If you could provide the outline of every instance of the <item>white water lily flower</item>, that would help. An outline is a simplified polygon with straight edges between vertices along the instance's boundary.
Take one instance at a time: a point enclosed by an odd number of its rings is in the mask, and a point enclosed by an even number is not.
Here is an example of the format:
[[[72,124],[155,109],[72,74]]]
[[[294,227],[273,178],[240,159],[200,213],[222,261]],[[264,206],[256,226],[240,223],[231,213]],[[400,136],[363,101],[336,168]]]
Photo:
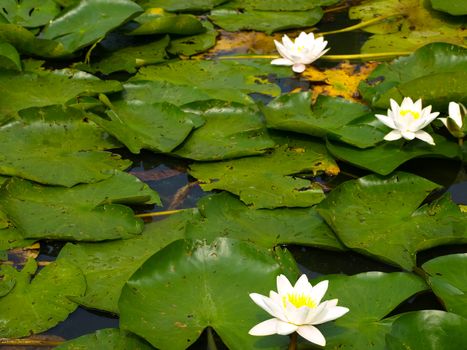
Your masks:
[[[422,109],[422,100],[420,99],[413,103],[412,98],[406,97],[399,106],[395,100],[391,99],[390,101],[391,107],[388,111],[388,115],[383,115],[377,114],[375,115],[382,123],[391,128],[394,129],[384,137],[385,140],[390,141],[397,140],[401,138],[411,140],[417,138],[432,145],[435,145],[433,138],[430,134],[422,130],[424,128],[434,120],[439,114],[439,112],[431,113],[431,105]]]
[[[456,137],[461,138],[465,136],[463,130],[463,119],[467,112],[467,110],[461,103],[451,102],[449,104],[449,114],[447,118],[439,118],[448,129],[452,135]]]
[[[293,72],[301,73],[306,69],[305,65],[312,63],[326,53],[329,49],[324,49],[328,43],[321,37],[315,38],[313,33],[309,33],[301,32],[294,42],[286,35],[283,36],[282,43],[274,40],[277,49],[282,58],[274,59],[270,64],[278,65],[292,66]]]
[[[337,299],[330,300],[322,302],[321,301],[328,288],[328,281],[322,281],[313,287],[308,281],[307,276],[303,274],[293,287],[284,275],[277,276],[277,292],[271,291],[268,297],[255,293],[250,294],[251,299],[259,306],[274,317],[258,324],[249,331],[249,335],[262,336],[275,334],[286,335],[296,332],[309,341],[319,345],[324,346],[326,342],[324,337],[318,329],[313,326],[337,319],[347,313],[349,308],[337,306]]]

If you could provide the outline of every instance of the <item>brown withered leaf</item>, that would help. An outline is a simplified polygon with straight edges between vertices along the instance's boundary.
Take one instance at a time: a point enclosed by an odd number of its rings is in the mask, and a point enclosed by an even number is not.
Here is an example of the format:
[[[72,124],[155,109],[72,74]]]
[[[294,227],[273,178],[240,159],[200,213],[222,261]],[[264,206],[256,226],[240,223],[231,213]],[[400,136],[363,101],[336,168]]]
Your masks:
[[[302,78],[312,82],[318,82],[312,86],[312,100],[315,101],[318,95],[322,94],[330,96],[338,96],[350,101],[361,101],[361,98],[358,92],[358,85],[363,80],[374,70],[379,63],[375,62],[367,62],[363,64],[352,64],[348,62],[344,62],[331,69],[321,70],[310,65],[302,74]]]

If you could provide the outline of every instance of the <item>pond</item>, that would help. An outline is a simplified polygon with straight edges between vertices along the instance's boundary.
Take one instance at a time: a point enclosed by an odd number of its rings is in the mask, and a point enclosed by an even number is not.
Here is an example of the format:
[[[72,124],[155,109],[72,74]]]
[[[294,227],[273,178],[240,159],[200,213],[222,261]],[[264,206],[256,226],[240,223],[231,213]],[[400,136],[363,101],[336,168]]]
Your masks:
[[[238,0],[54,0],[38,1],[0,0],[0,253],[0,348],[119,349],[316,349],[322,336],[328,349],[460,349],[465,347],[467,275],[467,188],[465,132],[467,54],[465,30],[467,4],[439,0],[367,1],[310,0],[290,1]],[[313,313],[318,303],[301,293],[281,296],[282,319],[248,295],[252,292],[267,295],[280,287],[275,277],[284,274],[292,284],[304,273],[312,285],[329,280],[323,300],[338,299],[339,315],[324,323],[284,321],[296,307]],[[247,334],[257,324],[272,317],[293,326],[281,336],[275,327],[268,337]],[[321,32],[331,50],[301,66],[309,45],[318,45]],[[298,37],[302,31],[316,33],[300,43]],[[312,337],[299,326],[319,329]],[[287,43],[284,33],[297,41]]]

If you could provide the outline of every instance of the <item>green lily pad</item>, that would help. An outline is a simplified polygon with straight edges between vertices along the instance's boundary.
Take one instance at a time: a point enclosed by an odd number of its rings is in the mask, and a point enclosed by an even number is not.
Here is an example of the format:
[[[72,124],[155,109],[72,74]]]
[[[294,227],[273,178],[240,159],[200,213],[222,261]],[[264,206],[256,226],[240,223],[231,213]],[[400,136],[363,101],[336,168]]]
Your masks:
[[[335,162],[327,153],[323,145],[313,141],[303,140],[278,140],[278,146],[271,152],[262,156],[255,156],[221,162],[209,163],[195,163],[191,165],[189,173],[201,182],[201,187],[205,190],[222,189],[238,195],[243,202],[257,208],[294,207],[306,207],[318,203],[325,197],[321,186],[296,175],[306,173],[313,176],[319,173],[326,172],[333,174],[337,174],[339,170]]]
[[[317,211],[331,227],[345,246],[362,253],[409,270],[416,266],[416,253],[422,250],[445,244],[467,243],[467,215],[461,212],[457,205],[450,200],[449,195],[445,195],[431,203],[420,206],[430,192],[438,188],[438,185],[418,176],[406,173],[399,172],[386,178],[375,175],[369,175],[356,180],[345,182],[332,191],[317,207]]]
[[[186,235],[188,238],[213,240],[219,236],[248,241],[264,247],[271,248],[281,244],[291,244],[311,246],[334,250],[341,250],[345,249],[324,221],[313,208],[286,208],[270,210],[264,209],[251,209],[230,194],[225,192],[202,198],[198,203],[200,217],[189,222]]]
[[[213,25],[208,21],[203,21],[202,23],[207,32],[171,40],[168,48],[167,49],[168,52],[174,55],[192,56],[193,55],[207,50],[215,45],[218,34],[217,30],[215,30]]]
[[[341,98],[331,97],[323,95],[319,96],[315,104],[311,107],[311,94],[308,92],[285,94],[271,101],[267,106],[261,108],[266,119],[266,123],[269,128],[296,132],[319,137],[328,137],[335,140],[339,140],[352,145],[362,148],[370,147],[381,141],[385,134],[381,129],[381,125],[373,115],[368,116],[369,110],[367,106],[357,103],[349,102]]]
[[[137,81],[131,81],[124,84],[123,98],[127,101],[150,101],[154,103],[159,103],[166,102],[177,106],[181,106],[193,102],[213,100],[215,98],[209,95],[209,92],[195,86],[188,85],[176,84],[165,81],[135,80]]]
[[[217,6],[229,0],[165,0],[141,0],[141,6],[145,8],[162,8],[168,11],[176,12],[205,11],[209,10],[216,6]]]
[[[375,53],[393,51],[412,51],[429,43],[438,42],[448,42],[454,44],[461,45],[465,45],[465,38],[464,21],[444,15],[436,11],[432,10],[428,0],[368,0],[349,9],[349,17],[352,19],[370,20],[376,17],[383,16],[394,16],[374,25],[366,26],[364,30],[375,34],[367,40],[361,49],[362,53]],[[452,3],[460,1],[449,1]]]
[[[458,16],[467,15],[467,3],[463,1],[440,0],[431,0],[431,4],[433,8],[433,9],[451,14],[452,15]]]
[[[331,323],[327,323],[319,326],[327,341],[326,349],[338,350],[362,349],[385,350],[385,335],[391,331],[391,324],[400,316],[385,317],[401,303],[415,294],[425,291],[428,287],[422,279],[414,274],[398,272],[394,273],[372,272],[365,272],[353,276],[337,275],[330,275],[311,281],[312,285],[321,280],[329,280],[329,287],[324,299],[338,299],[338,305],[349,308],[349,312],[342,317]]]
[[[179,156],[200,161],[220,160],[260,154],[275,146],[275,143],[268,135],[262,115],[255,108],[221,101],[210,101],[206,103],[194,103],[187,106],[183,107],[184,111],[198,114],[205,120],[205,124],[194,131],[182,145],[177,149],[173,153]]]
[[[455,314],[437,310],[423,310],[405,314],[398,318],[393,324],[390,333],[386,335],[387,350],[397,350],[401,349],[412,350],[416,350],[423,349],[430,350],[461,349],[465,347],[465,330],[467,327],[467,319]]]
[[[278,85],[269,82],[266,77],[268,73],[261,69],[256,67],[231,61],[182,60],[171,63],[141,68],[136,76],[129,81],[142,80],[150,80],[163,81],[179,85],[189,85],[200,89],[208,94],[211,98],[246,104],[254,102],[248,95],[248,93],[260,93],[278,97],[281,91]]]
[[[18,272],[14,267],[4,265],[0,269],[0,274],[11,275],[16,281],[15,285],[8,294],[0,298],[0,336],[6,338],[17,338],[45,331],[67,318],[69,314],[77,308],[77,304],[67,298],[84,294],[86,287],[84,278],[79,268],[73,265],[61,262],[52,263],[44,268],[31,280],[38,266],[34,260],[29,260],[22,270]]]
[[[99,181],[110,177],[115,169],[124,170],[130,165],[131,161],[123,160],[118,156],[102,150],[118,147],[118,143],[94,123],[88,121],[80,110],[72,109],[66,109],[60,106],[52,106],[44,108],[33,108],[20,112],[21,118],[0,126],[0,148],[2,152],[0,156],[0,173],[5,175],[18,176],[41,183],[60,185],[69,187],[79,183],[86,183]]]
[[[447,311],[456,313],[467,318],[467,254],[453,254],[434,258],[421,266],[428,274],[428,281],[433,291],[441,300],[446,307]]]
[[[179,107],[165,102],[159,103],[116,101],[109,105],[109,109],[106,113],[109,119],[101,118],[96,115],[89,115],[89,118],[102,127],[128,147],[131,152],[138,153],[144,148],[157,152],[169,152],[183,142],[193,129],[203,124],[203,119],[195,114],[183,112]]]
[[[78,185],[72,188],[54,187],[46,187],[18,178],[12,178],[0,189],[0,208],[21,232],[25,238],[99,241],[109,239],[129,238],[140,233],[143,228],[143,221],[135,217],[132,210],[121,204],[148,204],[159,203],[158,195],[146,185],[133,176],[126,173],[118,172],[108,179],[92,184]]]
[[[432,146],[420,140],[414,140],[407,142],[405,140],[393,141],[384,141],[374,147],[365,149],[361,149],[341,143],[333,142],[328,140],[326,145],[329,152],[336,158],[347,162],[364,169],[367,169],[382,175],[388,175],[404,163],[415,158],[430,158],[434,157],[443,158],[461,158],[461,150],[456,144],[437,134],[432,135],[436,145]]]
[[[134,272],[151,256],[172,242],[185,237],[185,226],[192,217],[193,213],[189,211],[185,213],[173,215],[166,219],[145,225],[143,233],[131,239],[97,243],[91,243],[67,244],[60,252],[58,260],[64,260],[81,267],[87,283],[86,294],[72,300],[86,307],[111,312],[117,314],[119,309],[117,303],[124,285]]]
[[[201,21],[193,15],[185,14],[178,15],[166,12],[158,8],[156,9],[151,9],[134,19],[140,25],[136,28],[128,33],[128,35],[141,35],[164,34],[191,35],[205,32],[206,30]]]
[[[66,53],[70,54],[79,49],[91,44],[104,37],[108,32],[122,24],[143,10],[141,7],[132,1],[128,0],[84,0],[60,15],[49,23],[41,33],[40,37],[44,39],[54,40],[62,44]]]
[[[8,23],[1,23],[1,15],[0,17],[0,39],[12,45],[21,53],[42,57],[60,57],[67,54],[66,53],[62,44],[55,41],[38,38],[29,30],[19,25]]]
[[[20,71],[22,70],[22,67],[20,57],[14,46],[6,42],[0,42],[0,67],[7,69],[12,69]]]
[[[173,243],[151,257],[142,266],[130,279],[123,289],[119,302],[121,328],[132,332],[144,338],[157,348],[166,349],[185,349],[195,341],[206,327],[211,326],[230,349],[283,349],[289,341],[286,337],[276,336],[260,338],[250,336],[247,330],[268,316],[249,299],[248,294],[252,292],[265,293],[273,289],[276,276],[282,273],[295,277],[297,272],[295,263],[287,251],[282,251],[279,247],[275,252],[243,242],[223,238],[215,241],[211,244],[180,240]]]
[[[221,8],[240,9],[256,10],[267,11],[302,11],[311,10],[319,6],[327,6],[335,4],[339,2],[339,0],[232,0],[221,6]]]
[[[315,7],[307,11],[261,11],[249,10],[223,9],[218,9],[212,10],[209,19],[225,30],[233,32],[241,30],[253,30],[266,32],[268,34],[279,31],[289,29],[311,27],[320,21],[323,16],[323,10],[319,7]]]
[[[29,28],[42,26],[46,24],[60,13],[60,8],[55,1],[51,0],[3,0],[1,6],[4,11],[0,11],[0,17],[4,16],[9,23],[17,24],[21,26]]]
[[[153,348],[143,340],[132,334],[118,329],[110,328],[97,330],[95,333],[84,335],[66,342],[53,349],[58,350],[86,350],[90,349],[109,350],[152,350]]]
[[[447,110],[448,102],[453,101],[467,103],[467,91],[464,84],[467,67],[467,49],[446,43],[436,43],[422,47],[409,56],[397,59],[390,63],[384,63],[378,66],[359,86],[359,90],[365,100],[369,101],[374,107],[389,108],[389,99],[393,98],[400,102],[404,96],[409,96],[415,99],[422,97],[424,105],[433,104],[435,108]]]
[[[0,70],[0,90],[3,92],[0,95],[0,123],[5,120],[9,116],[15,116],[20,110],[32,107],[41,107],[59,104],[64,104],[71,99],[81,95],[94,95],[100,93],[107,93],[120,91],[122,88],[119,82],[110,80],[103,81],[92,75],[81,71],[67,69],[51,71],[39,68],[29,69],[26,67],[24,72],[19,72]],[[28,63],[31,65],[37,63],[33,61]]]
[[[22,234],[17,228],[13,227],[6,227],[0,229],[0,250],[7,250],[20,247],[26,247],[34,243],[36,241],[29,239],[25,239]]]
[[[79,64],[75,66],[78,69],[93,73],[100,72],[107,74],[120,71],[125,71],[131,73],[135,73],[139,67],[163,62],[167,60],[167,55],[165,50],[169,43],[170,39],[167,35],[165,37],[147,44],[135,46],[129,46],[110,53],[98,61],[91,64]]]

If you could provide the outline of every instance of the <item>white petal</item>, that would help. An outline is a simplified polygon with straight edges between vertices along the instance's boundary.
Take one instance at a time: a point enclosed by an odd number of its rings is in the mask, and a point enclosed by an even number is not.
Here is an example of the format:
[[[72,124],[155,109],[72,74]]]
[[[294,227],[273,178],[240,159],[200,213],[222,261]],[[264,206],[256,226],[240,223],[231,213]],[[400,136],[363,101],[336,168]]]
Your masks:
[[[305,64],[299,63],[295,63],[292,68],[293,71],[297,73],[302,73],[306,68]]]
[[[435,143],[431,135],[428,133],[422,130],[420,130],[415,133],[415,137],[425,142],[426,142],[431,145],[435,145]]]
[[[318,305],[325,294],[328,288],[329,281],[327,280],[325,280],[318,283],[318,284],[314,286],[311,293],[311,297],[314,302]]]
[[[290,322],[296,325],[300,325],[308,323],[309,322],[306,322],[307,319],[311,309],[309,307],[303,306],[299,308],[296,307],[288,301],[286,301],[286,306],[285,311],[286,321]]]
[[[391,132],[387,134],[384,138],[384,140],[388,141],[392,141],[400,139],[402,136],[401,132],[398,130],[392,130]]]
[[[292,61],[292,59],[290,55],[290,53],[282,44],[275,40],[274,42],[276,46],[277,50],[282,57],[286,59],[288,59]]]
[[[280,296],[286,295],[287,294],[293,291],[293,288],[286,276],[281,274],[282,275],[277,276],[276,281],[277,287],[277,291]]]
[[[425,112],[423,112],[421,118],[411,125],[411,130],[414,131],[414,132],[424,128],[425,127],[438,117],[439,113],[440,112],[429,113]],[[431,112],[431,106],[429,106],[429,111]]]
[[[391,98],[390,101],[391,109],[394,114],[399,114],[400,108],[398,104],[395,100]]]
[[[449,116],[457,125],[460,129],[462,126],[462,117],[460,108],[460,104],[454,102],[450,102],[449,105]]]
[[[260,307],[274,317],[276,317],[281,319],[285,318],[282,310],[280,306],[276,304],[273,300],[262,295],[256,293],[252,293],[248,295],[250,296],[250,298]]]
[[[297,325],[291,323],[285,322],[278,320],[276,324],[276,333],[282,335],[287,335],[297,331],[298,327]]]
[[[377,114],[376,113],[375,117],[384,124],[389,127],[393,129],[396,129],[396,127],[394,123],[394,120],[390,117],[385,115]]]
[[[413,140],[415,137],[415,132],[409,131],[403,130],[405,131],[401,131],[401,133],[402,137],[408,140]]]
[[[259,336],[263,336],[275,334],[277,333],[277,323],[280,322],[276,319],[274,318],[262,322],[252,328],[249,332],[250,335]]]
[[[402,102],[400,106],[400,109],[405,110],[412,110],[414,105],[414,104],[411,98],[409,97],[405,97]]]
[[[324,337],[320,331],[315,327],[310,325],[306,325],[308,326],[302,326],[298,327],[297,332],[298,334],[307,340],[313,343],[321,346],[325,346],[326,342],[326,341]]]
[[[290,66],[294,64],[295,63],[289,60],[290,59],[282,58],[277,58],[279,59],[275,59],[272,61],[271,62],[272,65],[279,65]]]
[[[290,51],[291,49],[292,51],[295,46],[294,42],[286,35],[284,35],[282,39],[282,42],[286,50]]]
[[[414,110],[419,111],[423,110],[422,109],[422,100],[420,99],[418,100],[413,104]],[[430,112],[431,110],[431,106],[429,106],[430,108]]]
[[[306,292],[311,290],[311,285],[308,280],[307,276],[304,274],[302,274],[295,284],[294,287],[295,292],[302,293],[306,293]]]
[[[348,308],[339,306],[335,306],[333,307],[329,307],[325,308],[325,311],[320,314],[320,317],[317,317],[313,322],[313,324],[320,324],[328,322],[336,319],[341,317],[346,314],[349,310]]]
[[[447,118],[438,118],[438,120],[439,120],[446,126],[444,127],[448,127],[448,125]]]

